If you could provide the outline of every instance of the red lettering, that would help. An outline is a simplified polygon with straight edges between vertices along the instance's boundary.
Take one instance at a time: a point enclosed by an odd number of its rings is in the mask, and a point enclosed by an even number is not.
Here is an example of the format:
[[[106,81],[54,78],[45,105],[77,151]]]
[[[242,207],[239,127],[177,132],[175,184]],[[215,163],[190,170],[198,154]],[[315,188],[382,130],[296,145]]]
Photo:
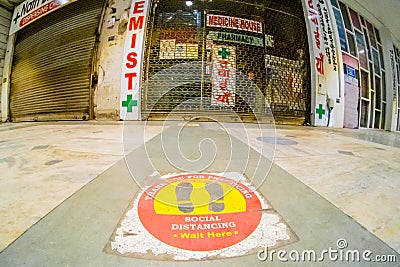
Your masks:
[[[320,49],[321,42],[320,41],[320,35],[318,29],[318,27],[316,27],[316,30],[314,32],[315,42],[318,49]]]
[[[257,26],[257,32],[262,32],[261,26],[262,25],[258,23]]]
[[[221,68],[225,69],[229,67],[228,66],[229,62],[224,60],[220,60],[220,64]]]
[[[221,102],[224,103],[229,104],[229,102],[230,92],[226,92],[223,94],[216,95],[215,99],[216,99],[217,102]]]
[[[324,75],[324,55],[325,54],[321,53],[320,52],[319,57],[314,58],[316,59],[316,68],[319,73],[323,75]]]
[[[126,67],[131,69],[136,67],[138,62],[137,61],[136,56],[137,58],[137,54],[136,52],[132,52],[127,55],[127,60],[131,63],[127,63],[126,66]]]
[[[136,2],[134,7],[133,14],[142,13],[144,12],[144,9],[145,1],[140,1],[142,2]]]
[[[222,77],[229,77],[230,75],[230,70],[223,69],[219,69],[221,70],[218,70],[218,75]]]
[[[239,21],[236,17],[234,20],[234,24],[235,28],[239,28]]]
[[[222,91],[226,91],[228,86],[228,79],[223,79],[225,80],[220,81],[220,88]]]
[[[215,25],[215,19],[216,21],[215,16],[209,16],[209,24],[207,25]]]
[[[312,22],[316,25],[318,25],[318,14],[313,10],[309,10],[309,17]]]
[[[133,90],[133,78],[136,78],[137,77],[137,73],[126,73],[125,76],[126,79],[127,77],[128,81],[128,90]]]
[[[138,17],[134,17],[130,18],[129,32],[130,31],[135,30],[135,31],[139,29],[143,29],[144,21],[144,16],[140,16]]]
[[[133,49],[137,46],[136,45],[137,34],[136,33],[132,35],[131,46],[132,50]]]

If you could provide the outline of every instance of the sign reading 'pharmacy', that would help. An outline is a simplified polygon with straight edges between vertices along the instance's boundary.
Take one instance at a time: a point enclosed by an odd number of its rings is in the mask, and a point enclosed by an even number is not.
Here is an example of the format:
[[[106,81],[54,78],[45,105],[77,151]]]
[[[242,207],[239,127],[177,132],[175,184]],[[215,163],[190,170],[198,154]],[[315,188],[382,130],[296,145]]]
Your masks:
[[[212,31],[211,30],[207,36],[207,38],[215,41],[230,42],[256,46],[263,47],[264,45],[263,39],[261,38],[247,35],[231,33]]]

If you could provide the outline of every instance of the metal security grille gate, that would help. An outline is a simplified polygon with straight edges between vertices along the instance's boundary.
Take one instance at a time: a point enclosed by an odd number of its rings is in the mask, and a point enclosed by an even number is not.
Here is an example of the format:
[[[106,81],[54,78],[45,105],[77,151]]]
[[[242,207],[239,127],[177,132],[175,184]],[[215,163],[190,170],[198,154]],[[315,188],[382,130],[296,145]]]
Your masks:
[[[286,122],[295,118],[297,123],[303,122],[306,114],[306,103],[310,102],[309,72],[307,35],[301,0],[282,1],[278,0],[266,1],[238,1],[234,0],[202,1],[159,0],[153,7],[147,35],[142,96],[142,119],[163,119],[173,111],[184,118],[188,117],[192,114],[228,114],[233,111],[242,117],[254,118],[254,113],[264,115],[269,104],[276,120]]]
[[[11,81],[10,112],[12,121],[29,121],[74,119],[83,120],[89,119],[91,115],[91,80],[93,54],[95,49],[96,35],[104,2],[103,0],[79,0],[64,7],[40,19],[18,32],[14,55]]]

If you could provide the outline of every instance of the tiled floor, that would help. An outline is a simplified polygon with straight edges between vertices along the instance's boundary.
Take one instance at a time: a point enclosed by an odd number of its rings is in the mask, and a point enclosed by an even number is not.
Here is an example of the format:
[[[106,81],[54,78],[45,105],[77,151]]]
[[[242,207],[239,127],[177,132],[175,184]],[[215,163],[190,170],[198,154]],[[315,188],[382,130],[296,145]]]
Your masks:
[[[309,127],[280,126],[274,131],[259,132],[253,125],[246,126],[246,138],[239,124],[223,124],[231,135],[243,141],[267,158],[274,159],[274,163],[302,182],[360,224],[398,252],[400,252],[400,168],[400,134],[380,131],[317,128]],[[0,166],[1,170],[0,185],[0,250],[2,250],[25,231],[85,185],[124,157],[124,148],[133,151],[166,129],[162,123],[131,123],[127,128],[121,123],[82,122],[78,123],[36,123],[0,124]],[[271,143],[277,137],[277,146]],[[126,138],[128,132],[130,137]]]

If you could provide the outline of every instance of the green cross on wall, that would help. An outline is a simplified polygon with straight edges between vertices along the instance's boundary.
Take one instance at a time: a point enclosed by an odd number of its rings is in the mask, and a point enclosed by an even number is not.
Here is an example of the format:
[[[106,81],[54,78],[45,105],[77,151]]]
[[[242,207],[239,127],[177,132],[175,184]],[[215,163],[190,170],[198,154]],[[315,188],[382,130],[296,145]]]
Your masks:
[[[127,112],[131,113],[132,111],[133,113],[133,109],[134,105],[136,108],[138,105],[138,101],[136,100],[132,100],[132,95],[127,95],[127,99],[126,101],[122,101],[122,105],[123,107],[127,107]]]
[[[319,104],[319,108],[315,110],[317,111],[315,112],[319,115],[319,119],[321,119],[324,117],[322,116],[326,114],[326,110],[323,109],[323,105],[321,104]]]
[[[223,59],[227,59],[231,54],[226,48],[222,48],[222,49],[218,51],[218,55],[221,55]]]

